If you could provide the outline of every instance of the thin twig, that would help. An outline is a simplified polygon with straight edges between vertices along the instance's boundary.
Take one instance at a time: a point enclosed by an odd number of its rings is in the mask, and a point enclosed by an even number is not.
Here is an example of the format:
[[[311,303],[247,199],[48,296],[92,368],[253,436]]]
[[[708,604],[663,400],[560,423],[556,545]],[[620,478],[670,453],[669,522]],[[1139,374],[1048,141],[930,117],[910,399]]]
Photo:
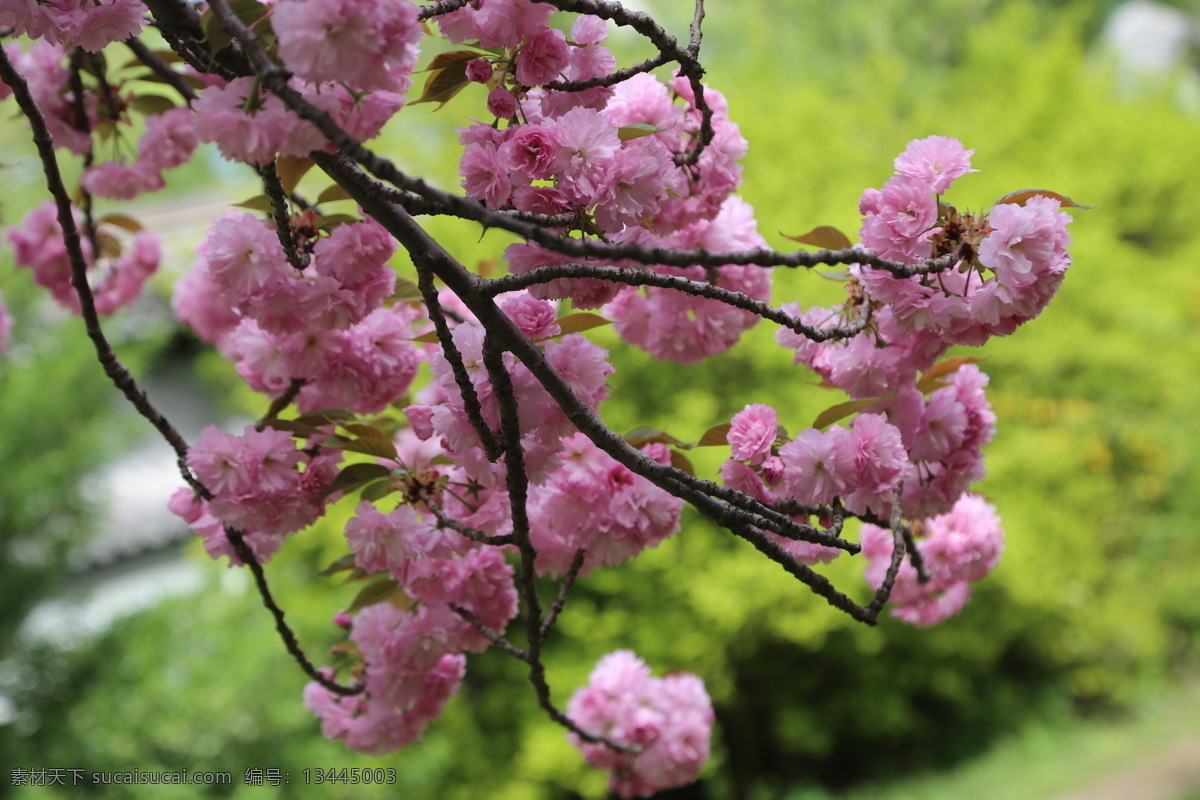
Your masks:
[[[568,594],[581,571],[586,557],[586,549],[577,549],[570,565],[560,584],[558,593],[554,601],[547,611],[545,618],[542,624],[540,637],[544,641],[548,636],[563,608]]]
[[[448,606],[479,631],[489,642],[508,654],[528,664],[530,657],[527,652],[517,647],[482,622],[476,614],[464,607],[453,603]]]

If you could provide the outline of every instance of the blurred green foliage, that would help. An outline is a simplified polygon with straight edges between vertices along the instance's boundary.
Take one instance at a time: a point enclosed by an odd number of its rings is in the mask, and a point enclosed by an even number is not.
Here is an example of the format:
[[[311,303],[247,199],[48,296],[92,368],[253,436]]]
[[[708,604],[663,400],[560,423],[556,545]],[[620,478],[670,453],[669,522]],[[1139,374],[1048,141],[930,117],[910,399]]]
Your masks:
[[[824,223],[854,232],[861,188],[881,185],[906,141],[936,133],[955,136],[976,150],[975,167],[952,191],[951,202],[978,210],[1013,189],[1047,187],[1097,208],[1075,215],[1075,265],[1045,317],[984,349],[999,425],[982,491],[998,504],[1009,540],[1005,558],[961,615],[927,632],[890,621],[869,629],[831,609],[744,545],[689,515],[679,536],[624,568],[599,570],[578,584],[548,664],[560,704],[581,684],[598,656],[617,647],[633,648],[659,672],[679,668],[704,676],[720,719],[705,780],[670,796],[763,798],[817,784],[837,788],[950,764],[979,751],[1028,720],[1079,712],[1106,714],[1200,657],[1200,544],[1194,522],[1200,515],[1199,421],[1200,233],[1200,123],[1174,105],[1170,86],[1135,97],[1117,97],[1109,63],[1084,47],[1099,26],[1096,4],[936,0],[885,6],[798,0],[785,4],[710,4],[706,47],[711,84],[725,93],[750,145],[745,191],[770,242]],[[402,780],[400,796],[454,798],[601,797],[605,776],[588,770],[557,727],[538,712],[516,663],[492,652],[471,659],[466,686],[422,742],[396,755],[371,760],[324,742],[298,700],[304,677],[287,658],[252,596],[215,589],[199,603],[176,601],[124,623],[66,665],[59,702],[44,709],[42,729],[23,738],[0,729],[0,747],[20,761],[104,768],[231,770],[237,796],[299,796],[298,777],[304,767],[395,765]],[[734,352],[691,369],[660,364],[600,333],[619,367],[603,414],[619,430],[650,424],[692,441],[751,401],[773,403],[793,433],[842,397],[808,386],[763,324]],[[334,634],[327,616],[354,593],[310,578],[343,549],[336,519],[307,534],[269,568],[286,607],[315,656]],[[778,272],[775,300],[826,304],[839,298],[840,286],[813,275]],[[501,237],[452,222],[433,227],[469,263],[496,253]],[[466,91],[443,112],[450,122],[417,116],[422,161],[446,161],[435,129],[476,111]],[[291,787],[236,787],[246,767],[278,767],[292,772]],[[865,593],[857,561],[844,557],[826,572]],[[712,473],[721,453],[696,451],[699,470]]]

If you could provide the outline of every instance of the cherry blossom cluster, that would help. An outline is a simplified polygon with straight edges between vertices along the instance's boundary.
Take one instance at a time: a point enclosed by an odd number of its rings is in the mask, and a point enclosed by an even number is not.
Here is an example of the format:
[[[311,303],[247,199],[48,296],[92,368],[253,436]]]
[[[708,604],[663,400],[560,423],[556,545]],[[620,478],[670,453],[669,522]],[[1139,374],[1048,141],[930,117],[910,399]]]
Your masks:
[[[694,781],[708,757],[713,715],[710,699],[701,680],[690,674],[670,674],[660,678],[653,677],[645,663],[630,650],[612,652],[598,660],[587,685],[575,693],[568,704],[568,713],[587,732],[604,736],[612,741],[638,748],[636,753],[621,753],[601,744],[586,742],[573,733],[572,739],[593,766],[611,771],[609,786],[623,798],[648,797],[664,789],[678,787]]]
[[[663,491],[598,449],[586,436],[578,433],[563,440],[563,450],[558,457],[562,466],[552,474],[544,486],[533,487],[530,498],[531,540],[538,553],[535,567],[540,574],[562,575],[568,572],[575,553],[580,549],[587,553],[579,575],[585,575],[596,566],[618,564],[677,533],[683,501]],[[670,450],[664,443],[649,443],[643,450],[660,464],[670,464]]]
[[[654,247],[732,251],[766,246],[757,231],[752,208],[731,194],[741,181],[740,160],[747,148],[720,92],[706,88],[715,136],[693,165],[677,163],[694,145],[702,121],[688,80],[679,76],[666,84],[651,75],[640,73],[615,86],[567,92],[553,89],[555,79],[578,81],[609,73],[615,62],[606,47],[604,21],[586,15],[577,18],[569,43],[557,28],[534,32],[538,18],[549,16],[550,6],[510,4],[516,16],[499,25],[492,8],[505,8],[505,3],[486,3],[477,11],[469,7],[441,19],[442,28],[455,41],[478,37],[481,44],[516,49],[511,59],[478,59],[468,64],[468,74],[493,87],[488,108],[505,126],[478,124],[460,131],[464,152],[459,166],[465,192],[494,209],[508,208],[545,215],[576,214],[584,229],[614,241]],[[571,299],[577,308],[606,307],[622,337],[660,359],[691,363],[729,349],[758,318],[747,312],[715,301],[657,288],[636,289],[585,278],[565,278],[532,288],[537,298]],[[709,276],[703,268],[654,268],[659,272],[703,280],[710,277],[715,285],[764,301],[770,295],[769,269],[724,266]],[[516,243],[505,252],[510,270],[517,275],[540,266],[572,263],[570,259],[531,243]]]
[[[177,316],[236,363],[239,373],[254,390],[279,396],[295,381],[303,381],[297,401],[303,411],[335,407],[366,414],[377,413],[406,393],[416,374],[422,356],[411,340],[414,314],[406,305],[384,306],[393,291],[396,274],[387,264],[397,243],[371,220],[339,225],[326,235],[319,235],[319,218],[310,213],[298,215],[291,232],[309,261],[303,270],[293,268],[273,227],[248,213],[231,211],[216,219],[197,251],[198,258],[190,274],[177,285],[173,305]]]
[[[959,259],[957,268],[936,274],[899,278],[880,270],[854,270],[872,299],[891,307],[895,326],[904,333],[934,332],[948,344],[982,345],[991,336],[1003,336],[1040,314],[1060,285],[1071,260],[1066,248],[1070,241],[1066,226],[1072,218],[1060,210],[1065,198],[1049,193],[1017,193],[1030,195],[997,204],[987,215],[976,218],[938,202],[956,178],[968,172],[970,154],[957,140],[946,137],[931,137],[913,142],[896,160],[896,175],[880,190],[866,189],[859,203],[864,219],[860,232],[863,246],[884,257],[912,265],[931,256],[951,255]]]
[[[76,45],[90,53],[97,53],[109,44],[122,41],[139,33],[144,25],[145,6],[135,0],[68,0],[46,4],[21,0],[5,0],[0,6],[0,28],[11,29],[14,33],[53,44]]]
[[[311,524],[323,514],[327,491],[335,478],[341,454],[333,450],[314,455],[312,450],[298,450],[289,433],[272,429],[256,430],[251,425],[240,435],[225,434],[210,424],[189,451],[187,461],[197,478],[212,495],[211,501],[203,499],[190,487],[180,488],[172,498],[169,507],[204,540],[206,549],[213,558],[227,556],[234,565],[242,562],[229,543],[225,528],[241,531],[259,563],[268,562],[287,536]]]
[[[125,250],[109,226],[97,226],[95,242],[99,245],[99,257],[91,236],[81,238],[82,253],[89,270],[89,279],[97,313],[108,315],[137,301],[147,279],[158,270],[162,256],[159,237],[144,231],[137,232]],[[8,235],[17,265],[32,270],[35,282],[46,289],[61,305],[77,314],[81,312],[81,301],[72,283],[72,269],[54,203],[46,202],[28,213],[19,227],[10,228]],[[83,218],[78,209],[73,209],[77,226],[82,227]]]
[[[535,340],[554,336],[541,345],[547,361],[568,381],[577,397],[593,410],[608,396],[607,379],[614,369],[607,361],[608,352],[577,333],[560,336],[552,303],[523,294],[505,300],[500,307],[525,335]],[[448,456],[471,471],[478,480],[490,484],[501,479],[486,455],[451,364],[439,349],[431,358],[432,385],[419,402],[404,409],[417,435],[423,439],[437,437]],[[514,387],[522,434],[521,442],[527,474],[537,484],[558,466],[557,455],[562,446],[561,439],[574,431],[564,412],[532,374],[510,354],[504,354],[504,361]],[[462,324],[455,327],[451,336],[481,408],[482,420],[494,430],[500,427],[500,409],[493,383],[485,364],[485,329],[479,324]]]
[[[930,627],[959,612],[971,595],[971,584],[982,579],[995,567],[1003,550],[1004,536],[995,508],[977,495],[962,495],[948,512],[913,524],[912,529],[929,580],[922,582],[915,567],[906,560],[898,573],[891,597],[893,616],[915,625]],[[864,524],[861,533],[863,553],[869,561],[866,570],[868,582],[877,587],[883,582],[892,556],[893,536],[891,532],[870,524]]]
[[[107,161],[86,169],[81,181],[83,187],[97,197],[128,200],[146,192],[154,191],[165,186],[164,171],[182,165],[190,159],[197,143],[190,112],[187,108],[173,108],[162,113],[149,115],[145,119],[146,129],[138,141],[136,158],[130,165],[116,161]]]
[[[192,105],[195,135],[200,142],[215,143],[225,158],[253,164],[269,164],[278,156],[304,157],[311,151],[332,148],[319,130],[286,107],[280,98],[264,90],[255,78],[241,77],[228,81],[207,76],[212,83]],[[404,105],[404,94],[384,89],[357,94],[339,83],[319,84],[299,83],[298,87],[306,101],[326,112],[344,129],[361,141],[376,137],[385,123]]]

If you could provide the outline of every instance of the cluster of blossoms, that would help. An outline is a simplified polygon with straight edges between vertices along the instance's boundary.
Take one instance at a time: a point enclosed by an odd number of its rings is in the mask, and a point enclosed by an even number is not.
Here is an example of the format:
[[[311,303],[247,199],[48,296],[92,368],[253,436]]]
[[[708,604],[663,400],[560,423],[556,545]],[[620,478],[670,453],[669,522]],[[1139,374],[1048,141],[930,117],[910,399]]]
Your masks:
[[[585,731],[637,749],[636,754],[618,752],[602,744],[587,743],[573,733],[572,738],[593,766],[612,771],[609,786],[624,798],[647,797],[664,788],[683,785],[694,780],[708,757],[713,714],[710,699],[701,680],[693,675],[676,673],[655,679],[643,661],[630,651],[617,651],[601,658],[592,672],[587,686],[576,692],[569,702],[568,713]]]
[[[89,278],[97,313],[107,315],[136,301],[146,280],[158,269],[162,255],[159,237],[144,231],[138,232],[124,253],[118,239],[103,226],[97,226],[96,238],[101,254],[98,258],[91,236],[82,236],[80,242],[83,255],[89,271]],[[54,203],[48,201],[28,213],[20,226],[9,229],[9,241],[13,245],[15,264],[32,270],[36,282],[48,290],[61,305],[75,313],[80,313],[80,299],[72,284],[72,271]],[[76,226],[82,230],[83,216],[74,208]]]
[[[127,39],[138,34],[144,25],[145,7],[136,0],[63,0],[46,4],[24,0],[5,0],[0,5],[0,28],[12,30],[15,34],[55,44],[75,44],[90,53],[97,53],[109,44]]]
[[[308,261],[303,270],[292,267],[272,226],[248,213],[230,212],[218,218],[197,250],[198,259],[188,277],[177,285],[173,305],[177,316],[192,327],[202,339],[215,344],[237,364],[239,373],[254,390],[279,396],[295,381],[304,382],[297,399],[302,411],[338,407],[361,413],[377,413],[408,391],[420,362],[420,350],[411,342],[414,314],[406,305],[384,306],[395,285],[395,273],[387,264],[397,244],[376,222],[369,220],[339,225],[326,235],[318,236],[319,219],[309,211],[298,216],[292,231]]]
[[[422,439],[436,437],[448,456],[487,486],[502,481],[502,474],[487,458],[477,432],[473,426],[453,370],[440,349],[431,358],[432,385],[419,402],[404,409],[416,434]],[[507,352],[503,358],[515,392],[526,470],[533,482],[540,483],[556,466],[562,438],[575,432],[565,413],[528,369]],[[547,360],[570,385],[577,397],[594,410],[608,395],[607,378],[612,372],[607,351],[578,334],[568,334],[541,344]],[[484,359],[486,330],[474,323],[456,325],[451,335],[481,408],[481,417],[494,430],[500,429],[500,407]],[[552,304],[523,293],[501,302],[501,308],[525,335],[535,340],[560,335]]]
[[[197,143],[189,109],[175,107],[160,114],[147,115],[146,130],[137,143],[137,157],[131,164],[109,161],[87,168],[81,180],[81,185],[95,196],[115,199],[128,200],[140,194],[156,190],[166,185],[162,172],[186,163],[191,157]]]
[[[248,426],[240,436],[223,433],[214,426],[208,426],[188,452],[188,464],[198,479],[214,495],[211,501],[202,500],[191,488],[180,488],[168,504],[204,541],[211,557],[227,556],[232,563],[242,563],[226,537],[225,527],[242,531],[258,562],[263,564],[278,550],[285,537],[311,524],[323,514],[328,489],[336,477],[341,454],[334,450],[316,455],[311,451],[297,449],[289,433],[270,429],[260,431]]]
[[[911,528],[930,580],[922,583],[914,566],[906,560],[897,575],[891,596],[891,613],[898,618],[915,625],[926,627],[936,624],[960,611],[971,594],[971,583],[981,580],[994,568],[1003,550],[1004,538],[999,519],[993,506],[976,495],[963,495],[947,513],[913,524]],[[864,524],[861,534],[863,553],[869,562],[866,571],[868,581],[877,588],[885,578],[893,551],[893,533],[873,525]]]
[[[990,336],[1007,335],[1040,313],[1057,290],[1071,261],[1065,247],[1071,242],[1066,227],[1072,218],[1060,210],[1063,199],[1051,193],[1023,193],[1013,200],[997,204],[986,216],[976,218],[939,203],[938,198],[956,178],[969,171],[969,154],[956,139],[931,137],[913,142],[896,160],[896,175],[881,190],[867,189],[859,202],[864,221],[860,232],[864,246],[885,258],[911,264],[934,255],[958,258],[956,268],[936,274],[898,278],[885,271],[856,269],[856,276],[874,301],[891,307],[896,328],[904,333],[935,332],[946,344],[982,345]]]
[[[488,2],[477,11],[469,7],[441,20],[452,39],[474,38],[516,51],[512,60],[493,64],[480,59],[470,64],[480,81],[494,84],[488,108],[508,126],[478,124],[460,131],[464,152],[459,167],[465,193],[494,209],[508,208],[546,215],[574,214],[611,241],[656,247],[734,251],[766,246],[758,232],[751,207],[731,194],[741,181],[740,160],[747,148],[721,94],[707,87],[704,96],[712,112],[713,139],[693,165],[681,163],[694,145],[702,123],[689,80],[679,76],[667,84],[648,74],[638,74],[615,86],[568,92],[536,87],[552,79],[583,80],[610,72],[615,62],[606,47],[603,21],[582,15],[573,26],[570,47],[559,30],[537,30],[538,16],[548,16],[550,7],[516,4],[519,23],[498,27],[490,9],[510,4]],[[716,301],[658,288],[639,289],[586,278],[566,278],[533,287],[535,297],[572,300],[579,309],[605,306],[622,337],[660,359],[692,363],[730,348],[758,318],[747,312]],[[703,268],[652,267],[655,271],[703,281],[765,301],[770,293],[770,270],[725,266],[707,273]],[[518,274],[540,267],[578,262],[530,243],[516,243],[505,252],[511,273]]]

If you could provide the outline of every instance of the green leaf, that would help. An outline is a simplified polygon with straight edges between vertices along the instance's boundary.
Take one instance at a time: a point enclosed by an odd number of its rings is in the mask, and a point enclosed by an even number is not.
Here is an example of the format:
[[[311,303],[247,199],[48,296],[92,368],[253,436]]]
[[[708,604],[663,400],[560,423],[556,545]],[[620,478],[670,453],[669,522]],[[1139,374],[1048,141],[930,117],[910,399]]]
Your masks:
[[[285,195],[291,195],[302,178],[314,165],[313,161],[307,157],[287,156],[279,156],[276,160],[276,168],[283,186]]]
[[[397,490],[395,483],[389,480],[381,480],[369,484],[362,489],[361,498],[366,501],[374,502]]]
[[[580,333],[587,330],[612,324],[612,321],[593,313],[582,312],[569,314],[556,320],[561,330],[561,335]]]
[[[645,123],[636,123],[620,127],[617,132],[620,141],[624,142],[661,132],[666,129],[659,128]]]
[[[714,426],[705,432],[696,446],[698,447],[717,446],[722,446],[728,444],[727,437],[731,427],[731,423],[723,423],[725,424]]]
[[[371,437],[367,437],[353,440],[343,445],[332,448],[337,450],[354,452],[381,458],[395,459],[397,455],[395,448],[391,441],[386,439],[378,439]]]
[[[832,406],[819,414],[811,427],[819,429],[877,403],[889,396],[850,401]]]
[[[465,59],[440,69],[432,71],[427,79],[421,97],[412,104],[431,102],[437,102],[439,109],[470,83],[465,73],[466,65],[471,59]]]
[[[424,298],[418,286],[413,282],[403,278],[397,278],[395,282],[395,287],[391,299],[398,302],[419,301]]]
[[[963,356],[943,359],[922,375],[916,384],[916,388],[924,394],[946,385],[940,379],[955,373],[962,365],[973,364],[983,361],[987,357],[975,356]]]
[[[649,443],[662,443],[679,447],[690,448],[690,446],[661,430],[641,426],[628,433],[623,437],[631,446],[640,448]]]
[[[319,194],[316,203],[318,204],[352,199],[345,189],[337,184],[328,187]]]
[[[676,468],[686,473],[692,477],[696,477],[696,472],[694,466],[684,454],[672,449],[670,452],[671,458],[671,465]]]
[[[838,250],[851,247],[853,243],[843,232],[833,226],[820,226],[804,234],[795,236],[780,233],[787,239],[800,243],[828,250]]]
[[[201,19],[201,24],[205,33],[205,40],[210,52],[215,55],[232,41],[232,35],[227,32],[218,18],[210,10],[205,12]],[[247,26],[251,27],[266,15],[270,10],[270,6],[266,6],[256,0],[231,0],[228,4],[233,14]]]
[[[386,477],[390,477],[392,471],[385,466],[379,464],[357,463],[346,466],[341,471],[325,493],[329,495],[339,491],[348,492],[366,483]]]
[[[330,215],[322,215],[315,226],[322,231],[328,232],[344,224],[357,222],[361,220],[357,216],[346,214],[334,214]]]
[[[1064,195],[1048,190],[1028,189],[1009,193],[998,200],[995,205],[1006,204],[1015,204],[1024,206],[1029,199],[1036,196],[1045,197],[1059,201],[1061,208],[1077,208],[1083,210],[1089,210],[1095,208],[1094,206],[1086,206],[1078,204]]]
[[[106,224],[118,227],[133,233],[141,232],[144,228],[139,221],[127,215],[118,213],[110,213],[102,216],[96,220],[97,224]]]
[[[387,600],[393,595],[401,591],[399,583],[391,578],[383,577],[369,584],[359,591],[347,611],[349,613],[353,613],[367,607]]]
[[[322,433],[318,428],[295,420],[287,420],[275,418],[268,421],[264,424],[272,429],[286,431],[306,437]]]
[[[348,571],[356,568],[356,562],[354,554],[346,554],[333,561],[329,566],[319,572],[318,575],[328,577],[343,571]]]
[[[161,95],[151,94],[138,94],[131,102],[131,106],[137,111],[147,116],[151,116],[161,114],[174,109],[177,105],[174,101],[167,97]]]
[[[340,424],[344,421],[352,421],[357,419],[357,415],[345,409],[322,409],[299,416],[295,421],[314,426],[322,426],[332,424]]]
[[[481,58],[484,54],[476,51],[468,50],[452,50],[438,54],[422,72],[429,72],[455,66],[461,64],[465,71],[465,65],[471,61]]]
[[[435,344],[440,341],[436,330],[434,330],[413,338],[409,340],[411,341],[419,343],[426,343]]]
[[[264,194],[260,194],[241,202],[233,204],[236,207],[267,213],[272,213],[273,207],[270,198]]]

